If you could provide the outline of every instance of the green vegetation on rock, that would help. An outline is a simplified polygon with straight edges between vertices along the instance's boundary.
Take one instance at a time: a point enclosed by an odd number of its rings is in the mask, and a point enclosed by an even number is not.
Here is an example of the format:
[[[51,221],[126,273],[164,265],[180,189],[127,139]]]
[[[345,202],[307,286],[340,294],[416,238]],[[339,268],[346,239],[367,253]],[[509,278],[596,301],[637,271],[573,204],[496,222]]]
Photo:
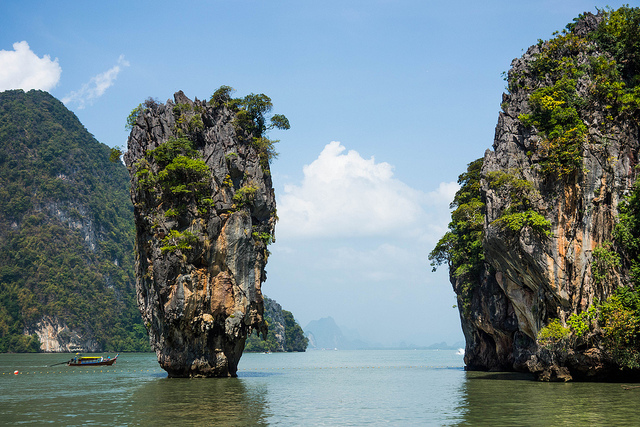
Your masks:
[[[224,105],[232,110],[235,114],[234,125],[239,136],[249,140],[259,153],[263,169],[267,170],[266,166],[278,155],[274,147],[278,140],[272,140],[265,136],[268,131],[275,128],[285,130],[290,129],[290,123],[284,115],[274,113],[267,122],[267,115],[271,110],[273,106],[271,99],[266,94],[250,94],[242,98],[232,98],[231,95],[235,90],[229,86],[221,86],[211,97],[210,104],[215,107]]]
[[[169,217],[181,215],[190,203],[194,202],[199,215],[206,214],[213,203],[207,191],[210,173],[209,168],[203,160],[201,154],[193,146],[193,142],[184,137],[170,139],[156,148],[147,152],[145,157],[135,164],[135,175],[139,188],[155,195],[155,202],[164,202],[166,211],[165,216]]]
[[[534,128],[542,138],[538,149],[542,173],[562,177],[581,170],[583,152],[587,144],[600,144],[600,140],[589,134],[585,118],[596,109],[606,111],[599,126],[603,134],[613,123],[616,115],[638,121],[640,111],[640,9],[625,6],[615,10],[602,11],[604,19],[595,31],[583,36],[576,33],[576,22],[571,24],[554,38],[545,42],[539,41],[539,50],[526,75],[511,75],[509,81],[509,90],[523,89],[530,91],[529,100],[530,113],[521,114],[519,118],[524,126]]]
[[[103,351],[149,351],[147,335],[136,306],[133,271],[133,244],[134,236],[133,215],[128,193],[128,173],[120,162],[110,162],[111,149],[94,139],[73,114],[47,92],[14,90],[0,93],[0,198],[3,202],[0,206],[0,352],[36,351],[40,347],[36,337],[23,335],[26,330],[33,333],[44,318],[55,319],[86,338],[94,340]]]
[[[460,175],[457,182],[462,186],[457,192],[450,206],[453,210],[448,230],[428,256],[434,270],[445,262],[448,264],[451,277],[456,278],[458,300],[466,313],[469,309],[471,293],[484,267],[484,252],[482,248],[483,218],[483,212],[484,204],[481,199],[480,188],[480,175],[483,159],[478,159],[468,165],[467,172]]]
[[[618,221],[613,232],[616,245],[620,248],[622,263],[630,270],[630,277],[634,287],[640,286],[640,179],[635,182],[630,195],[618,205]]]
[[[568,347],[575,347],[576,341],[586,336],[590,337],[591,342],[601,341],[603,347],[622,369],[640,369],[640,292],[638,285],[640,266],[638,260],[640,253],[640,180],[634,184],[632,193],[618,205],[619,217],[614,232],[615,242],[605,242],[595,247],[592,254],[591,280],[598,285],[611,285],[615,272],[620,270],[624,265],[629,274],[629,282],[615,289],[607,299],[590,305],[586,311],[572,314],[566,321],[568,328],[562,329],[562,336],[558,333],[560,324],[558,319],[554,319],[539,332],[538,340],[541,345],[558,344]]]
[[[488,173],[486,178],[489,184],[489,188],[500,192],[504,199],[508,201],[508,206],[494,222],[502,227],[515,233],[518,233],[526,227],[530,228],[533,232],[539,235],[549,237],[550,235],[551,222],[546,219],[541,213],[537,212],[534,206],[534,199],[539,198],[540,195],[531,182],[523,178],[518,177],[515,171],[513,172],[495,171]]]
[[[628,287],[624,286],[616,289],[610,297],[604,302],[597,302],[581,313],[574,313],[567,320],[567,327],[563,326],[559,319],[553,319],[544,327],[540,331],[537,338],[541,346],[555,346],[563,349],[574,348],[580,344],[600,342],[601,347],[620,368],[634,370],[640,369],[640,293]]]
[[[620,267],[620,257],[612,248],[612,243],[607,241],[602,244],[595,247],[592,253],[593,261],[591,265],[591,276],[594,283],[599,284],[611,279],[611,273],[616,269]]]
[[[244,352],[276,352],[280,351],[291,352],[305,352],[308,345],[308,341],[302,329],[291,312],[283,309],[276,302],[265,297],[265,317],[268,327],[268,332],[266,337],[261,337],[256,333],[251,334],[247,339]],[[275,335],[278,328],[284,332],[284,337]]]

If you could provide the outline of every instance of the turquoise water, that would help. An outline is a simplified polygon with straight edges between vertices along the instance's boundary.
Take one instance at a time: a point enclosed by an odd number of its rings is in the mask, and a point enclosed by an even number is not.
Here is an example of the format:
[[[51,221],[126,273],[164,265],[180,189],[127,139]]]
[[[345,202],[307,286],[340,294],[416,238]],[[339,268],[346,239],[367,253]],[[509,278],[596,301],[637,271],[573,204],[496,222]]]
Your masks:
[[[630,425],[638,422],[640,389],[625,390],[620,383],[537,383],[526,375],[465,372],[461,356],[454,351],[375,351],[315,351],[286,354],[244,354],[241,360],[237,379],[168,379],[165,372],[158,367],[154,354],[121,354],[116,365],[109,367],[86,367],[48,366],[69,359],[67,354],[0,354],[0,424],[115,425],[201,425],[234,426],[272,425],[287,426],[438,425]]]

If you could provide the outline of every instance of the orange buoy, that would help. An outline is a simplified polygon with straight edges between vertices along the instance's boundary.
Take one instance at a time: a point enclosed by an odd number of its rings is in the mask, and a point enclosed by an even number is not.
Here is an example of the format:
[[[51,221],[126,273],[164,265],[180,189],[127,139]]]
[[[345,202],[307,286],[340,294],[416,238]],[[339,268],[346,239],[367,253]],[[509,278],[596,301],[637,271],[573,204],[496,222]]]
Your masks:
[[[18,375],[19,373],[19,372],[17,369],[15,372],[14,370],[14,375]]]

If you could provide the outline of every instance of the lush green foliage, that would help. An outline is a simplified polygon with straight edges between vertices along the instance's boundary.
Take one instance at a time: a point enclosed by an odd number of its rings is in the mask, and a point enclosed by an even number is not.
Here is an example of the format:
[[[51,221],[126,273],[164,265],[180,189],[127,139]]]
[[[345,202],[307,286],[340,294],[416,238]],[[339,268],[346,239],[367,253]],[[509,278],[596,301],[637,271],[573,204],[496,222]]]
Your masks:
[[[534,126],[544,136],[539,151],[544,160],[541,164],[543,172],[563,176],[578,170],[581,166],[582,152],[587,136],[587,129],[579,114],[585,101],[577,94],[577,79],[582,72],[579,53],[586,48],[587,41],[571,33],[566,32],[543,44],[540,42],[541,52],[531,66],[533,75],[543,83],[531,93],[529,100],[531,114],[522,114],[519,118],[525,126]]]
[[[285,323],[285,351],[292,352],[301,352],[305,351],[308,345],[308,340],[304,333],[303,329],[300,326],[295,319],[292,313],[286,310],[283,310],[283,316]]]
[[[533,210],[528,210],[524,212],[518,212],[502,215],[496,222],[496,223],[509,230],[515,233],[519,233],[523,229],[527,227],[539,234],[547,236],[551,236],[550,227],[551,223],[541,214]]]
[[[459,283],[458,296],[459,301],[465,311],[470,308],[470,294],[475,285],[484,266],[484,253],[482,247],[483,213],[484,204],[481,199],[480,188],[480,175],[483,159],[478,159],[468,165],[467,171],[459,176],[458,181],[461,187],[457,192],[450,207],[454,209],[448,230],[428,256],[434,271],[440,265],[447,262],[451,276],[457,278]]]
[[[257,232],[252,232],[252,235],[255,241],[260,241],[264,243],[266,245],[270,245],[274,240],[274,236],[269,233],[263,232],[259,232],[255,231]]]
[[[255,333],[249,336],[245,344],[245,352],[272,352],[279,351],[281,344],[285,352],[305,352],[308,345],[308,339],[306,338],[302,329],[295,319],[292,313],[286,310],[281,311],[284,322],[284,343],[280,343],[276,337],[274,331],[274,327],[275,323],[273,318],[265,315],[265,319],[268,325],[268,333],[266,338],[260,337]],[[265,307],[265,311],[268,311],[268,307]],[[267,300],[264,305],[268,304]]]
[[[240,136],[247,135],[251,143],[258,152],[260,156],[263,169],[268,170],[268,163],[278,155],[274,148],[274,144],[279,140],[271,140],[265,136],[268,131],[275,128],[285,130],[290,129],[290,124],[288,120],[284,115],[278,114],[271,115],[267,124],[267,115],[271,110],[273,106],[271,99],[264,94],[250,94],[242,98],[232,98],[231,95],[235,90],[228,86],[221,86],[211,97],[210,104],[216,107],[225,105],[233,110],[236,115],[234,122],[236,129]]]
[[[193,244],[197,242],[197,237],[192,233],[188,231],[180,232],[176,230],[170,230],[168,234],[162,240],[163,245],[161,248],[161,253],[170,252],[191,250]]]
[[[256,192],[258,191],[258,187],[254,185],[244,185],[236,191],[232,198],[235,206],[238,209],[243,207],[243,206],[251,204],[254,200]]]
[[[209,168],[202,159],[199,151],[194,148],[193,143],[185,137],[171,139],[154,149],[147,152],[144,158],[136,163],[135,175],[139,187],[143,190],[151,193],[155,193],[157,202],[165,205],[167,217],[182,215],[190,202],[194,202],[199,215],[207,214],[213,203],[208,193],[210,172]]]
[[[622,287],[617,289],[611,297],[599,307],[600,315],[600,323],[604,331],[605,341],[607,347],[622,366],[632,369],[640,369],[640,296],[638,292],[626,287]]]
[[[543,138],[538,151],[543,160],[540,164],[543,172],[563,177],[581,169],[582,153],[586,143],[599,143],[590,137],[584,121],[591,111],[589,106],[602,106],[609,111],[606,122],[600,124],[605,128],[619,116],[625,119],[631,116],[638,116],[640,109],[640,56],[639,52],[640,46],[640,9],[623,7],[615,11],[609,10],[604,13],[604,20],[595,32],[584,38],[572,32],[575,24],[570,25],[553,39],[539,44],[541,50],[531,65],[530,76],[538,82],[536,88],[524,88],[531,91],[529,102],[531,113],[519,115],[519,119],[526,126],[535,128]],[[586,75],[593,81],[587,92],[578,92],[579,80]],[[518,88],[526,81],[522,76],[512,76],[509,86],[512,91]]]
[[[605,18],[604,22],[602,23],[592,37],[598,44],[602,48],[612,56],[616,63],[616,66],[626,84],[630,86],[637,86],[640,82],[640,8],[635,7],[631,8],[627,5],[615,10],[607,9],[603,11]]]
[[[43,316],[57,317],[71,328],[92,334],[105,350],[149,350],[147,335],[136,306],[133,271],[133,245],[134,235],[133,214],[128,193],[128,173],[120,162],[109,162],[110,148],[96,141],[65,106],[46,92],[34,91],[27,93],[19,91],[0,92],[0,198],[3,202],[0,206],[0,351],[28,351],[38,349],[37,339],[22,335],[25,329],[32,330]]]
[[[137,119],[140,114],[140,113],[144,111],[142,104],[140,104],[132,110],[128,116],[126,120],[125,130],[130,131],[136,123]]]
[[[623,262],[629,268],[632,281],[635,287],[640,287],[640,181],[636,181],[629,196],[618,205],[619,216],[618,221],[614,230],[614,238],[616,243],[620,248],[623,255]]]
[[[125,129],[128,131],[130,131],[136,123],[139,115],[146,110],[150,109],[155,108],[159,105],[158,100],[150,97],[140,104],[131,111],[126,120]]]
[[[627,287],[619,287],[605,302],[596,302],[587,310],[577,314],[572,314],[567,321],[568,328],[563,326],[558,319],[554,319],[546,326],[540,330],[537,338],[540,345],[546,346],[559,344],[565,347],[575,346],[575,340],[583,337],[588,333],[594,334],[591,340],[600,340],[604,349],[611,355],[622,368],[633,369],[640,369],[640,293]]]
[[[508,202],[506,207],[499,218],[494,221],[496,224],[515,233],[519,233],[523,228],[528,227],[536,234],[549,237],[551,234],[550,229],[552,224],[545,217],[534,209],[533,199],[539,197],[539,193],[533,186],[531,182],[517,176],[515,172],[494,171],[487,174],[486,178],[490,188],[499,192],[503,199]]]
[[[593,320],[597,318],[597,309],[596,305],[591,305],[588,310],[577,314],[575,313],[571,314],[567,322],[572,331],[575,333],[576,337],[582,337],[590,330]]]
[[[559,320],[560,319],[554,319],[547,325],[540,330],[537,337],[538,341],[541,345],[548,345],[557,343],[569,336],[570,332],[569,328],[563,327]]]
[[[621,264],[620,257],[612,248],[612,243],[607,241],[602,244],[595,247],[592,254],[593,258],[591,266],[591,276],[593,281],[598,284],[602,283],[609,278],[611,273],[614,269],[619,268]]]
[[[274,321],[269,317],[265,317],[265,320],[269,329],[266,338],[258,335],[257,331],[255,331],[246,339],[244,351],[247,352],[274,352],[279,351],[280,345],[273,330],[272,325],[274,325]]]

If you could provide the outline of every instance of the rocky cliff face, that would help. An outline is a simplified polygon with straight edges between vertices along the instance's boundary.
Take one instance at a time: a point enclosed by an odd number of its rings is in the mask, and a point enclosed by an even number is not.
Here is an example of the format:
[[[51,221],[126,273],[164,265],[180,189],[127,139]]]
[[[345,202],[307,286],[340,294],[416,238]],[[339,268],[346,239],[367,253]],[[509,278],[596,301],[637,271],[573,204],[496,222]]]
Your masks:
[[[136,270],[138,303],[160,364],[173,377],[198,376],[235,376],[247,335],[254,329],[265,333],[261,285],[266,278],[264,269],[268,254],[266,247],[271,240],[275,223],[275,198],[265,151],[261,149],[262,135],[251,126],[263,116],[254,116],[225,99],[208,102],[188,99],[181,91],[164,104],[149,101],[139,108],[129,139],[125,162],[130,170],[136,227]]]
[[[564,380],[580,378],[607,378],[618,373],[638,372],[633,364],[624,364],[611,343],[611,319],[602,305],[622,288],[634,289],[623,245],[615,239],[621,202],[631,193],[636,179],[640,145],[638,138],[638,74],[637,47],[640,43],[637,30],[640,13],[637,9],[624,8],[597,15],[586,14],[553,39],[531,47],[521,58],[514,60],[508,75],[509,93],[504,95],[492,150],[486,151],[474,190],[478,193],[476,209],[481,215],[482,261],[470,282],[457,261],[452,262],[452,282],[459,297],[462,324],[467,343],[465,361],[469,369],[531,371],[546,380]],[[466,191],[471,188],[470,181],[464,179]]]
[[[33,329],[34,333],[38,336],[40,344],[40,350],[44,352],[97,352],[102,350],[102,347],[97,343],[92,335],[86,333],[82,334],[77,331],[70,328],[57,317],[51,317],[44,315]]]

